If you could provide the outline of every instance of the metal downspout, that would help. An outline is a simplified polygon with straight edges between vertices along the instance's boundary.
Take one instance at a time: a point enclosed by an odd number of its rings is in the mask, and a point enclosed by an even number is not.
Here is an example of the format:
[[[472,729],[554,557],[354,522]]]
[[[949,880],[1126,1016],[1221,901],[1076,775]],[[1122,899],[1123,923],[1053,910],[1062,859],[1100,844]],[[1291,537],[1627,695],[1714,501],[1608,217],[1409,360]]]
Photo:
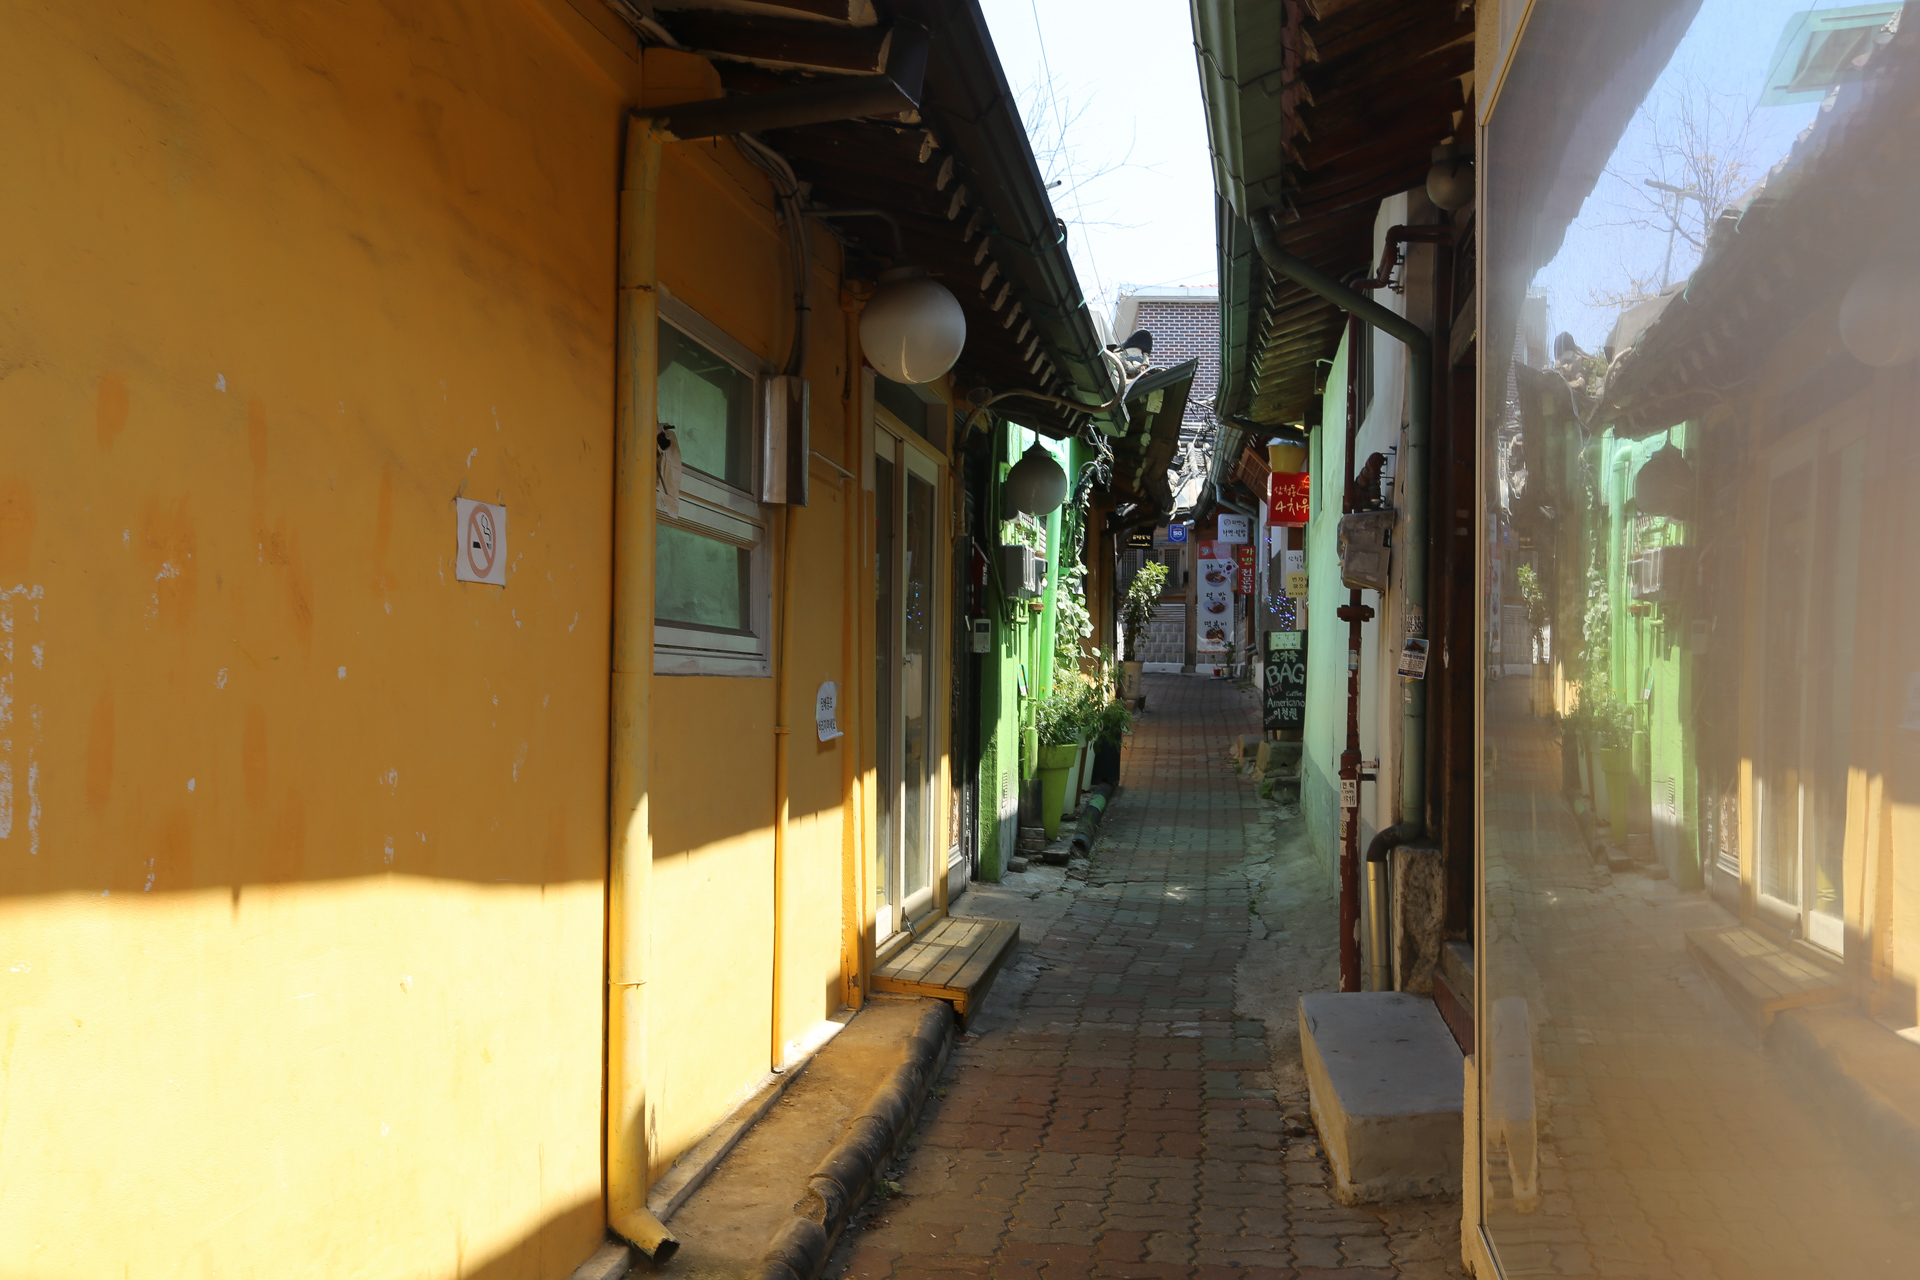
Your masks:
[[[1410,320],[1349,289],[1330,276],[1281,248],[1265,218],[1250,219],[1256,248],[1270,269],[1406,345],[1409,357],[1409,420],[1406,458],[1402,462],[1407,524],[1403,586],[1406,610],[1419,609],[1424,618],[1427,595],[1428,531],[1427,457],[1432,415],[1432,345],[1429,336]],[[1424,680],[1403,680],[1400,817],[1404,821],[1425,823],[1425,724],[1426,688]]]
[[[613,589],[610,695],[608,957],[605,1168],[608,1223],[611,1229],[658,1262],[673,1256],[678,1242],[647,1206],[651,1129],[647,1101],[647,992],[652,856],[649,822],[650,687],[654,656],[653,645],[658,300],[656,278],[659,175],[664,133],[655,123],[632,119],[627,132],[618,228]]]

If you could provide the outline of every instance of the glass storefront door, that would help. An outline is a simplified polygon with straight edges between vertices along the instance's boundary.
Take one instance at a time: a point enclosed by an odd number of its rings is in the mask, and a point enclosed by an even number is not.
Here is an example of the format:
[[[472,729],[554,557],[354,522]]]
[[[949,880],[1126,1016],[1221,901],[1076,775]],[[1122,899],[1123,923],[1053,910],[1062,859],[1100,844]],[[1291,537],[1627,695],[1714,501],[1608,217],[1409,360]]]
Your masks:
[[[937,464],[925,453],[896,434],[876,431],[876,723],[878,828],[872,872],[877,940],[881,942],[926,914],[934,906],[938,765],[935,737],[940,666],[936,558],[938,518]]]

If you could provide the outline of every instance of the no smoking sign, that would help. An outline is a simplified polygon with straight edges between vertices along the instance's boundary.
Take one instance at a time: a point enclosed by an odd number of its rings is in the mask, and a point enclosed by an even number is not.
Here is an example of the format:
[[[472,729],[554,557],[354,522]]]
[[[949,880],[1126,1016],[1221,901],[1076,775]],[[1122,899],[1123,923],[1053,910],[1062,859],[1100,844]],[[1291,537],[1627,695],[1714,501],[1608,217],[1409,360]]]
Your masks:
[[[504,586],[506,574],[506,508],[502,505],[494,505],[461,498],[456,500],[456,517],[458,544],[455,562],[457,580]]]

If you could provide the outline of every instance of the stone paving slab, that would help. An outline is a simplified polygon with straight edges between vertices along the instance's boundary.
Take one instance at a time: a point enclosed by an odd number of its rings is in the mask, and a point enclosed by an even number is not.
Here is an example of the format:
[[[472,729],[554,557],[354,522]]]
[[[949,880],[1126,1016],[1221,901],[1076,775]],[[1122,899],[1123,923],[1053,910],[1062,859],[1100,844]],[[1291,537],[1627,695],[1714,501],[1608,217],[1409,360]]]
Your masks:
[[[1275,811],[1229,763],[1236,736],[1259,729],[1253,701],[1230,684],[1191,677],[1148,675],[1149,706],[1124,754],[1123,782],[1085,882],[1056,881],[1034,894],[1067,901],[1028,947],[958,1045],[890,1199],[873,1204],[844,1238],[825,1274],[855,1280],[977,1276],[1047,1280],[1339,1280],[1459,1276],[1458,1201],[1449,1197],[1381,1208],[1345,1208],[1330,1194],[1327,1162],[1311,1131],[1295,1033],[1263,1013],[1239,979],[1250,945],[1278,927],[1333,945],[1333,904],[1325,882],[1291,885],[1281,896],[1298,919],[1263,918],[1259,884],[1274,860],[1266,839]]]

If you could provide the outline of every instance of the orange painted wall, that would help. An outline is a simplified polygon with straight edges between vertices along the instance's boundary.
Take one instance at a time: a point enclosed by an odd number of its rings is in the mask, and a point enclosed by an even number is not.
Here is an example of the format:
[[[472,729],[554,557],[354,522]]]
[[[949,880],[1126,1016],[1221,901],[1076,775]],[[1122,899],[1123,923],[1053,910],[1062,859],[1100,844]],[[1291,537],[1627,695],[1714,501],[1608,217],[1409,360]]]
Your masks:
[[[1,159],[12,195],[0,205],[0,601],[0,795],[0,1271],[10,1275],[565,1275],[599,1240],[614,243],[620,115],[637,64],[563,2],[177,2],[17,6],[0,47]],[[505,589],[454,582],[455,495],[505,502],[511,574]]]

